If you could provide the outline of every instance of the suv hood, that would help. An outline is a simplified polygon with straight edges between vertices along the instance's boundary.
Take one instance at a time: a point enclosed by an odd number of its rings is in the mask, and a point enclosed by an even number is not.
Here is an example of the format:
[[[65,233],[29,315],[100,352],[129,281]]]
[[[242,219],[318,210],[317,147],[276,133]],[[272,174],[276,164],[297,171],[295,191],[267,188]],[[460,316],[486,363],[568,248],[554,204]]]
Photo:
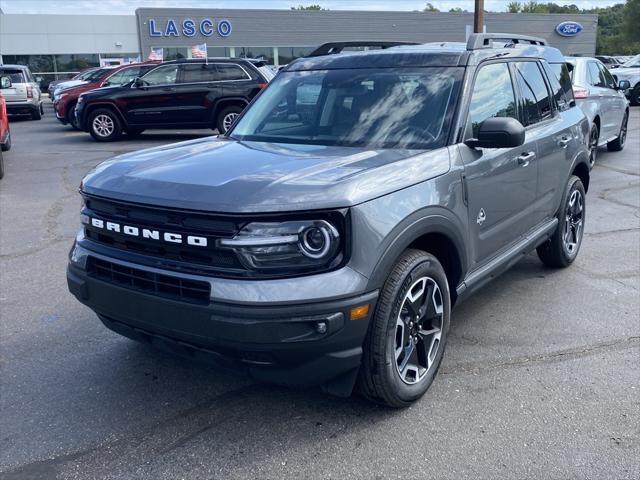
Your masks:
[[[85,193],[132,202],[169,207],[228,213],[271,212],[348,207],[443,174],[449,170],[450,160],[448,148],[429,151],[390,149],[381,150],[349,147],[240,142],[222,137],[209,137],[121,155],[99,165],[83,179],[82,188]]]

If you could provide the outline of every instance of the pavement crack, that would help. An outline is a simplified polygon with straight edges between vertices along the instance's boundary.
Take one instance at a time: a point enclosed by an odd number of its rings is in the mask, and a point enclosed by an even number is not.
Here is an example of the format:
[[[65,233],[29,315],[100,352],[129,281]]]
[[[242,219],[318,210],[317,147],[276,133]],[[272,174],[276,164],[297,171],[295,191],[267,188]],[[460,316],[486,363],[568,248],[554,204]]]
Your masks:
[[[606,351],[613,351],[626,349],[640,346],[640,336],[632,336],[609,341],[605,341],[588,345],[561,350],[544,354],[529,355],[518,357],[514,357],[500,361],[493,360],[481,362],[473,362],[463,363],[446,368],[442,368],[440,372],[445,375],[461,373],[477,372],[498,369],[502,369],[527,365],[551,362],[565,361],[597,354]]]

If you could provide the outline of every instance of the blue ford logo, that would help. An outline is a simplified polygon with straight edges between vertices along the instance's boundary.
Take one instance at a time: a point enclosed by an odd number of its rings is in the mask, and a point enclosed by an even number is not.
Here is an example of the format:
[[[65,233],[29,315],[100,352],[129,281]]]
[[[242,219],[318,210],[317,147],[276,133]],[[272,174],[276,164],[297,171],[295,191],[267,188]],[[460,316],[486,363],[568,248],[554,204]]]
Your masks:
[[[560,36],[570,37],[578,35],[583,29],[582,25],[580,23],[572,21],[566,21],[561,23],[556,26],[556,31]]]

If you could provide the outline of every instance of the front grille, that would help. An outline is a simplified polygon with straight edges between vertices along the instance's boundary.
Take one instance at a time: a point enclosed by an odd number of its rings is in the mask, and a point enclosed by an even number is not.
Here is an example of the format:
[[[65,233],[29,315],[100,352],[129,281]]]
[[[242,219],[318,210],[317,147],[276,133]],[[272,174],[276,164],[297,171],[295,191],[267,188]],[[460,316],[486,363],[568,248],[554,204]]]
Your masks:
[[[208,242],[207,248],[181,243],[173,243],[138,237],[85,225],[85,237],[96,243],[128,252],[159,258],[173,262],[179,262],[187,265],[186,271],[191,265],[194,273],[204,270],[223,271],[242,275],[244,269],[234,251],[216,248],[216,240],[220,238],[232,238],[242,227],[242,220],[202,213],[143,206],[89,196],[85,196],[85,207],[82,212],[90,217],[133,226],[180,234],[184,236],[193,235],[207,238]],[[186,270],[183,265],[180,270]]]
[[[89,257],[87,261],[87,271],[90,276],[123,287],[174,300],[206,305],[210,300],[210,286],[209,282],[190,280],[168,275],[132,268],[93,257]]]

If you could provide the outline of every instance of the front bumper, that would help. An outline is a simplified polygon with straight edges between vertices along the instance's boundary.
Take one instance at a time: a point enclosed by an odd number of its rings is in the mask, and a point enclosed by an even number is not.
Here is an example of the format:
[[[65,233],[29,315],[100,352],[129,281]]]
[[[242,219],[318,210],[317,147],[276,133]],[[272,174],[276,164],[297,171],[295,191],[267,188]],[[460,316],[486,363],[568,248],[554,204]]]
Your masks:
[[[333,393],[349,394],[361,360],[362,346],[377,297],[377,291],[331,300],[308,299],[287,304],[234,303],[216,300],[215,286],[208,304],[193,304],[129,288],[98,278],[83,268],[75,247],[73,248],[67,273],[68,288],[77,299],[95,311],[106,326],[120,334],[158,346],[171,351],[212,360],[219,365],[243,370],[254,378],[283,385],[307,387],[331,384],[331,380],[347,378],[347,388]],[[369,314],[356,320],[350,320],[350,309],[364,304],[369,305]],[[256,289],[260,290],[260,281],[244,281]],[[174,276],[181,275],[174,272],[164,272]],[[89,252],[82,260],[94,255]],[[214,285],[221,285],[220,278]]]

